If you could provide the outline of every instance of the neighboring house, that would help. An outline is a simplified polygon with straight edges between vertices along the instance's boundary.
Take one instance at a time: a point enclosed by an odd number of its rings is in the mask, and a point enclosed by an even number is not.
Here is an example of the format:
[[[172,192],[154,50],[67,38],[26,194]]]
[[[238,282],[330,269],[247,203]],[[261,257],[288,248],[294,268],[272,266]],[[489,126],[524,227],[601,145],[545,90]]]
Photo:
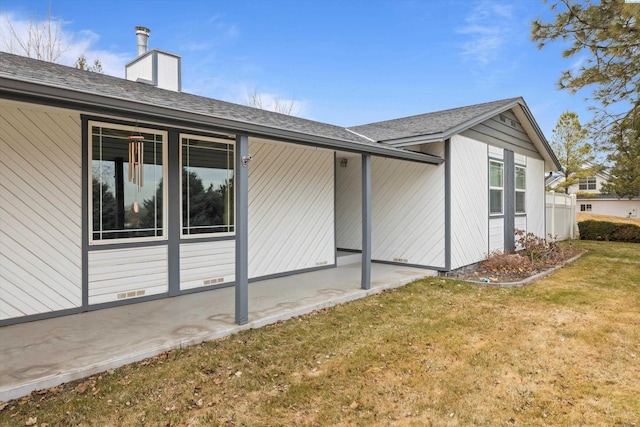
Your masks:
[[[602,193],[604,184],[608,182],[611,177],[609,173],[605,170],[601,170],[588,177],[580,178],[579,183],[568,186],[568,194],[576,194],[577,212],[632,218],[637,218],[640,211],[640,195],[632,199],[624,198],[620,198],[614,194]],[[564,181],[564,177],[559,175],[553,175],[547,179],[546,184],[547,188],[556,189],[558,184]],[[591,164],[586,164],[585,167],[591,167]]]
[[[10,324],[230,286],[236,288],[236,322],[248,322],[248,281],[337,266],[338,248],[362,252],[362,288],[370,287],[370,261],[413,265],[444,272],[483,260],[490,251],[513,249],[515,227],[545,236],[544,172],[558,170],[559,164],[522,98],[514,98],[347,129],[157,87],[180,88],[179,56],[143,49],[130,65],[142,72],[126,71],[135,82],[0,52],[0,325]]]

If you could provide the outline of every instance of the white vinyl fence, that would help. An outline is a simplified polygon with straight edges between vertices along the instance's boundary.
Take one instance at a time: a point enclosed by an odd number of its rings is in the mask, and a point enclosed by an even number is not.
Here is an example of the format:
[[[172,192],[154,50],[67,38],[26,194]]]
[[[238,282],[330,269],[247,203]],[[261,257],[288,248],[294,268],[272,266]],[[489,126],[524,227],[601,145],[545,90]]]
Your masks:
[[[547,234],[552,236],[557,240],[575,239],[576,225],[576,196],[557,193],[550,191],[545,194],[546,202],[546,228]]]

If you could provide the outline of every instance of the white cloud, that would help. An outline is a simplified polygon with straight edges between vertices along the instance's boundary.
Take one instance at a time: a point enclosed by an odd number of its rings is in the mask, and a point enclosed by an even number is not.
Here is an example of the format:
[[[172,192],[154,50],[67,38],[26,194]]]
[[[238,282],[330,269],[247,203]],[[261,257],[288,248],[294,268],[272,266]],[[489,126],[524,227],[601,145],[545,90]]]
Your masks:
[[[56,62],[69,66],[73,66],[78,58],[84,54],[90,66],[96,59],[101,62],[104,73],[124,78],[124,65],[131,59],[130,54],[114,52],[95,48],[100,36],[89,30],[84,30],[77,32],[69,31],[66,27],[66,22],[56,18],[35,20],[31,19],[23,19],[11,13],[0,13],[0,50],[26,56],[37,57],[36,51],[42,51],[44,46],[52,46],[54,51],[60,51]],[[47,36],[49,27],[51,31],[51,36]],[[38,43],[42,47],[37,47]]]
[[[589,58],[589,56],[585,54],[578,57],[571,65],[569,69],[569,70],[572,74],[576,74],[580,73],[581,69],[584,67],[588,66]]]
[[[37,57],[32,52],[28,55],[20,46],[19,40],[29,40],[29,30],[35,28],[44,28],[49,23],[54,30],[54,40],[60,45],[60,53],[55,62],[72,67],[80,56],[84,54],[88,65],[93,65],[95,60],[100,60],[104,74],[124,78],[125,64],[133,59],[130,52],[123,53],[97,48],[101,36],[91,30],[71,31],[65,21],[57,18],[36,20],[23,18],[12,13],[2,12],[0,16],[0,50],[26,56]],[[240,104],[248,105],[247,94],[252,93],[257,86],[238,81],[225,75],[205,76],[193,72],[194,65],[185,64],[183,60],[183,76],[193,75],[193,78],[183,82],[183,91],[191,93],[226,100]],[[219,40],[238,37],[240,32],[237,27],[224,21],[220,15],[215,15],[209,20],[217,35],[209,40],[191,40],[183,44],[184,51],[215,52]],[[258,93],[263,109],[274,111],[291,108],[291,115],[302,116],[307,112],[308,103],[294,98],[282,96],[273,91]]]
[[[457,33],[467,36],[467,40],[462,44],[462,54],[464,58],[481,64],[486,65],[496,59],[506,44],[510,42],[511,36],[511,23],[513,20],[513,11],[511,5],[506,5],[490,0],[483,0],[469,13],[465,19],[465,26],[457,29]]]

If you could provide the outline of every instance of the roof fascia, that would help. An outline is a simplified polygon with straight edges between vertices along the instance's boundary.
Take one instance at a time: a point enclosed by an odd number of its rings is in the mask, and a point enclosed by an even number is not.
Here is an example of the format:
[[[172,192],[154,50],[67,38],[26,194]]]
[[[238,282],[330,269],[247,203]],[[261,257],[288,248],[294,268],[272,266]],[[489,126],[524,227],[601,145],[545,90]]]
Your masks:
[[[183,123],[209,127],[214,127],[235,132],[239,132],[254,136],[273,138],[299,144],[310,145],[322,148],[360,153],[367,153],[383,157],[437,165],[443,163],[443,159],[437,156],[413,152],[379,144],[368,144],[331,138],[275,128],[252,123],[214,117],[182,110],[170,109],[150,104],[135,102],[114,97],[110,97],[18,80],[14,80],[0,77],[0,94],[6,94],[18,100],[47,101],[52,104],[98,113],[115,113],[128,116],[137,115],[155,120],[162,119],[168,119]]]
[[[445,140],[491,118],[496,115],[513,108],[514,106],[519,104],[519,102],[523,98],[518,98],[511,102],[502,106],[489,111],[451,128],[448,129],[443,132],[421,136],[417,136],[392,140],[382,141],[394,147],[401,147],[409,145],[413,145],[419,143],[427,143]]]
[[[521,97],[515,99],[511,102],[474,118],[440,133],[383,141],[394,147],[402,147],[424,143],[430,143],[444,140],[464,131],[495,116],[508,110],[512,110],[521,123],[537,149],[545,160],[545,168],[548,170],[562,170],[561,165],[539,127],[532,114]]]

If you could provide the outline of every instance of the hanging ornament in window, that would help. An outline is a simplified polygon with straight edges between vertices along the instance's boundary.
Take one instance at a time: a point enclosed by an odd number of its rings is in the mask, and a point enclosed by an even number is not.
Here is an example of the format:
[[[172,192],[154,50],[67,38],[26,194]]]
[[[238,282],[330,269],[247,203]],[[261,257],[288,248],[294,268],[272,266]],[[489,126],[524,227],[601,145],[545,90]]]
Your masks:
[[[138,214],[139,208],[137,200],[137,193],[141,191],[144,183],[144,137],[141,135],[131,135],[128,137],[129,143],[129,158],[128,181],[137,184],[136,200],[133,206],[133,211]]]

